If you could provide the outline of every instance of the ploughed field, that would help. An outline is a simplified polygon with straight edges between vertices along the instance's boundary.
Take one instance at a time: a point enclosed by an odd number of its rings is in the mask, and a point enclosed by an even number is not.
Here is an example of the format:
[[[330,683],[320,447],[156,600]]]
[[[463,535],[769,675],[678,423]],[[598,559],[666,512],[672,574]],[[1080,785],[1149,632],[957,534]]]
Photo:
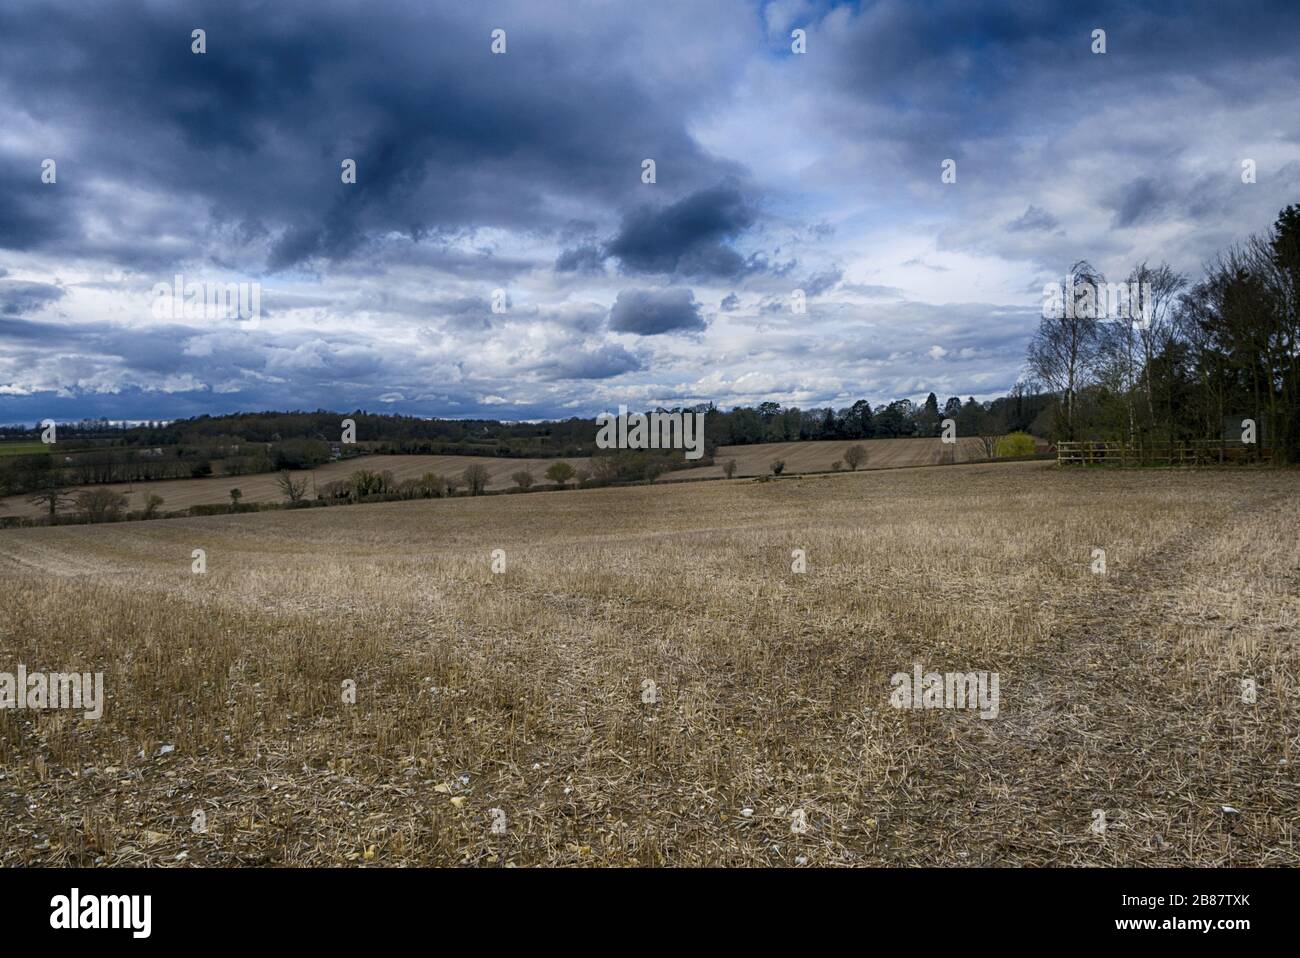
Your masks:
[[[1068,471],[1032,462],[439,500],[134,523],[0,530],[0,669],[103,671],[107,702],[98,721],[67,711],[0,710],[0,864],[83,865],[950,865],[1300,865],[1300,742],[1300,473],[1280,471]],[[997,717],[966,708],[894,709],[892,675],[923,671],[998,674]],[[791,572],[794,549],[806,550],[806,573]],[[205,550],[207,573],[192,573],[194,549]],[[1105,549],[1106,573],[1095,573],[1094,549]]]

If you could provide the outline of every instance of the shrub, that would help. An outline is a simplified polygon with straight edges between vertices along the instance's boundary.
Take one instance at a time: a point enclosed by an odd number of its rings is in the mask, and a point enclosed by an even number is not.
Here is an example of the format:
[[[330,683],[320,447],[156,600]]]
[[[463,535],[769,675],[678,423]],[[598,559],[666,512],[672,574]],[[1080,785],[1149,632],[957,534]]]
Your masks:
[[[785,464],[783,460],[778,459],[773,461],[770,466],[773,476],[781,475],[785,468]]]
[[[998,439],[996,445],[996,456],[1000,458],[1033,455],[1036,451],[1036,442],[1032,436],[1023,432],[1013,432]]]
[[[127,497],[110,489],[103,488],[95,490],[77,493],[74,500],[77,512],[89,522],[113,521],[120,517],[127,504]]]
[[[368,470],[359,470],[351,474],[348,480],[352,488],[353,494],[358,498],[385,493],[389,491],[391,475],[387,473],[378,473]]]
[[[428,497],[424,483],[419,479],[405,479],[398,483],[397,492],[400,498],[404,500],[408,500]]]
[[[561,460],[556,462],[549,466],[545,473],[545,477],[562,488],[566,485],[569,480],[575,475],[575,470],[569,463]]]
[[[351,495],[352,489],[351,485],[346,481],[340,480],[336,480],[325,483],[322,483],[317,486],[317,497],[323,499],[336,499],[347,498]]]

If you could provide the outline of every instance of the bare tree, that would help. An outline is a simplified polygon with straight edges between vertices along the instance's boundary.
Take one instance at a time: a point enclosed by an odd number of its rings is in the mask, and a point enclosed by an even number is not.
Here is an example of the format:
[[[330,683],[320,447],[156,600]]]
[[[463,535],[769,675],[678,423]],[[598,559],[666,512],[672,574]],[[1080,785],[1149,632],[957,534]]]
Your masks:
[[[732,479],[736,473],[737,467],[736,459],[730,459],[723,465],[724,474],[727,479]]]
[[[1164,263],[1152,270],[1144,261],[1131,272],[1128,281],[1130,290],[1137,293],[1136,299],[1129,302],[1133,308],[1129,311],[1128,324],[1136,326],[1142,351],[1143,377],[1148,419],[1153,429],[1156,425],[1155,400],[1152,379],[1152,369],[1158,356],[1165,353],[1177,335],[1175,308],[1180,295],[1187,285],[1187,279]],[[1171,409],[1169,424],[1169,441],[1173,441],[1173,418]]]
[[[283,495],[292,503],[300,501],[306,494],[308,482],[306,475],[299,479],[295,479],[288,471],[280,473],[277,479],[277,485]]]
[[[48,516],[52,518],[56,515],[59,507],[72,503],[73,499],[66,488],[52,486],[43,489],[29,497],[27,501],[32,504],[44,506],[48,512]]]
[[[1028,350],[1027,362],[1033,377],[1061,395],[1065,438],[1074,439],[1077,394],[1085,382],[1095,360],[1099,336],[1097,316],[1097,290],[1105,280],[1086,260],[1073,265],[1060,289],[1059,302],[1044,304],[1044,315]]]
[[[1137,437],[1139,430],[1135,399],[1138,393],[1142,369],[1140,335],[1137,327],[1140,320],[1131,314],[1125,313],[1103,326],[1099,338],[1094,369],[1098,381],[1110,395],[1118,397],[1123,406],[1125,421],[1125,434],[1131,442]]]
[[[521,470],[512,474],[511,478],[518,488],[526,490],[534,484],[535,479],[531,471],[525,470]]]
[[[868,456],[867,450],[863,446],[855,444],[846,450],[843,457],[844,461],[854,471],[867,460]]]
[[[471,496],[476,496],[483,493],[489,481],[490,477],[487,468],[477,463],[468,467],[463,471],[462,478]]]

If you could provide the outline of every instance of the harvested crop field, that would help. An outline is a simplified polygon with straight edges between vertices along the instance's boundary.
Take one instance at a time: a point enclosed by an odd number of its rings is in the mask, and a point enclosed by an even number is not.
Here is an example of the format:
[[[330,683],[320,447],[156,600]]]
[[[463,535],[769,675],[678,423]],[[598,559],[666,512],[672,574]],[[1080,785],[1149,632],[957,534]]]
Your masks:
[[[0,862],[6,865],[866,865],[1299,865],[1300,474],[1286,471],[1068,471],[1031,461],[725,483],[648,486],[0,532],[0,669],[103,671],[108,704],[98,722],[68,711],[0,711]],[[998,674],[997,717],[965,709],[893,709],[891,675],[923,669]],[[207,573],[192,573],[192,550],[206,550]],[[791,572],[794,549],[806,550],[806,573]],[[492,572],[493,550],[504,550],[504,572]],[[1105,574],[1095,572],[1094,549],[1105,549]]]
[[[852,446],[860,446],[867,452],[867,459],[858,469],[877,469],[973,462],[987,459],[981,440],[975,437],[965,437],[948,445],[935,438],[904,438],[857,440],[802,441],[718,447],[714,457],[714,465],[672,472],[661,477],[661,481],[722,477],[727,460],[735,459],[737,476],[748,477],[769,474],[773,460],[783,460],[786,473],[806,473],[830,471],[837,460],[847,472],[851,468],[843,463],[846,451]]]
[[[308,471],[293,473],[297,477],[309,475],[315,485],[345,479],[357,470],[390,471],[397,481],[418,478],[430,472],[446,476],[459,476],[471,465],[483,465],[489,472],[488,489],[500,489],[512,486],[511,474],[523,470],[531,471],[537,482],[542,483],[545,470],[557,460],[459,456],[405,455],[368,455],[329,463]],[[200,505],[228,503],[230,489],[239,488],[243,503],[283,502],[285,497],[278,484],[278,473],[270,472],[256,474],[81,486],[73,491],[108,488],[127,496],[130,510],[143,509],[150,494],[164,498],[163,511],[177,511]],[[0,515],[39,516],[43,507],[30,502],[27,496],[19,495],[0,499]],[[587,464],[587,459],[567,459],[575,468]],[[315,498],[314,486],[308,485],[308,497]]]

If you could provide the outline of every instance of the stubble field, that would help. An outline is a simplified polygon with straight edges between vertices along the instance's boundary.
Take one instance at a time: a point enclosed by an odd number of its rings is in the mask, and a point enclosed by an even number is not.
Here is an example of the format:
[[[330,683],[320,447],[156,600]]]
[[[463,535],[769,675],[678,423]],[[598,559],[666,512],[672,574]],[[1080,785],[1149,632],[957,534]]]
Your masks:
[[[441,500],[123,524],[0,531],[0,669],[103,671],[108,702],[98,722],[67,712],[0,711],[0,865],[953,865],[1299,865],[1300,473],[1237,470],[1070,472],[1034,462]],[[999,673],[1000,710],[993,720],[968,710],[891,708],[891,674],[924,670]],[[207,574],[191,572],[193,549],[206,550]],[[791,572],[793,549],[806,549],[807,572]],[[1096,548],[1106,549],[1106,574],[1091,571]],[[505,572],[492,572],[493,550],[504,550]]]

